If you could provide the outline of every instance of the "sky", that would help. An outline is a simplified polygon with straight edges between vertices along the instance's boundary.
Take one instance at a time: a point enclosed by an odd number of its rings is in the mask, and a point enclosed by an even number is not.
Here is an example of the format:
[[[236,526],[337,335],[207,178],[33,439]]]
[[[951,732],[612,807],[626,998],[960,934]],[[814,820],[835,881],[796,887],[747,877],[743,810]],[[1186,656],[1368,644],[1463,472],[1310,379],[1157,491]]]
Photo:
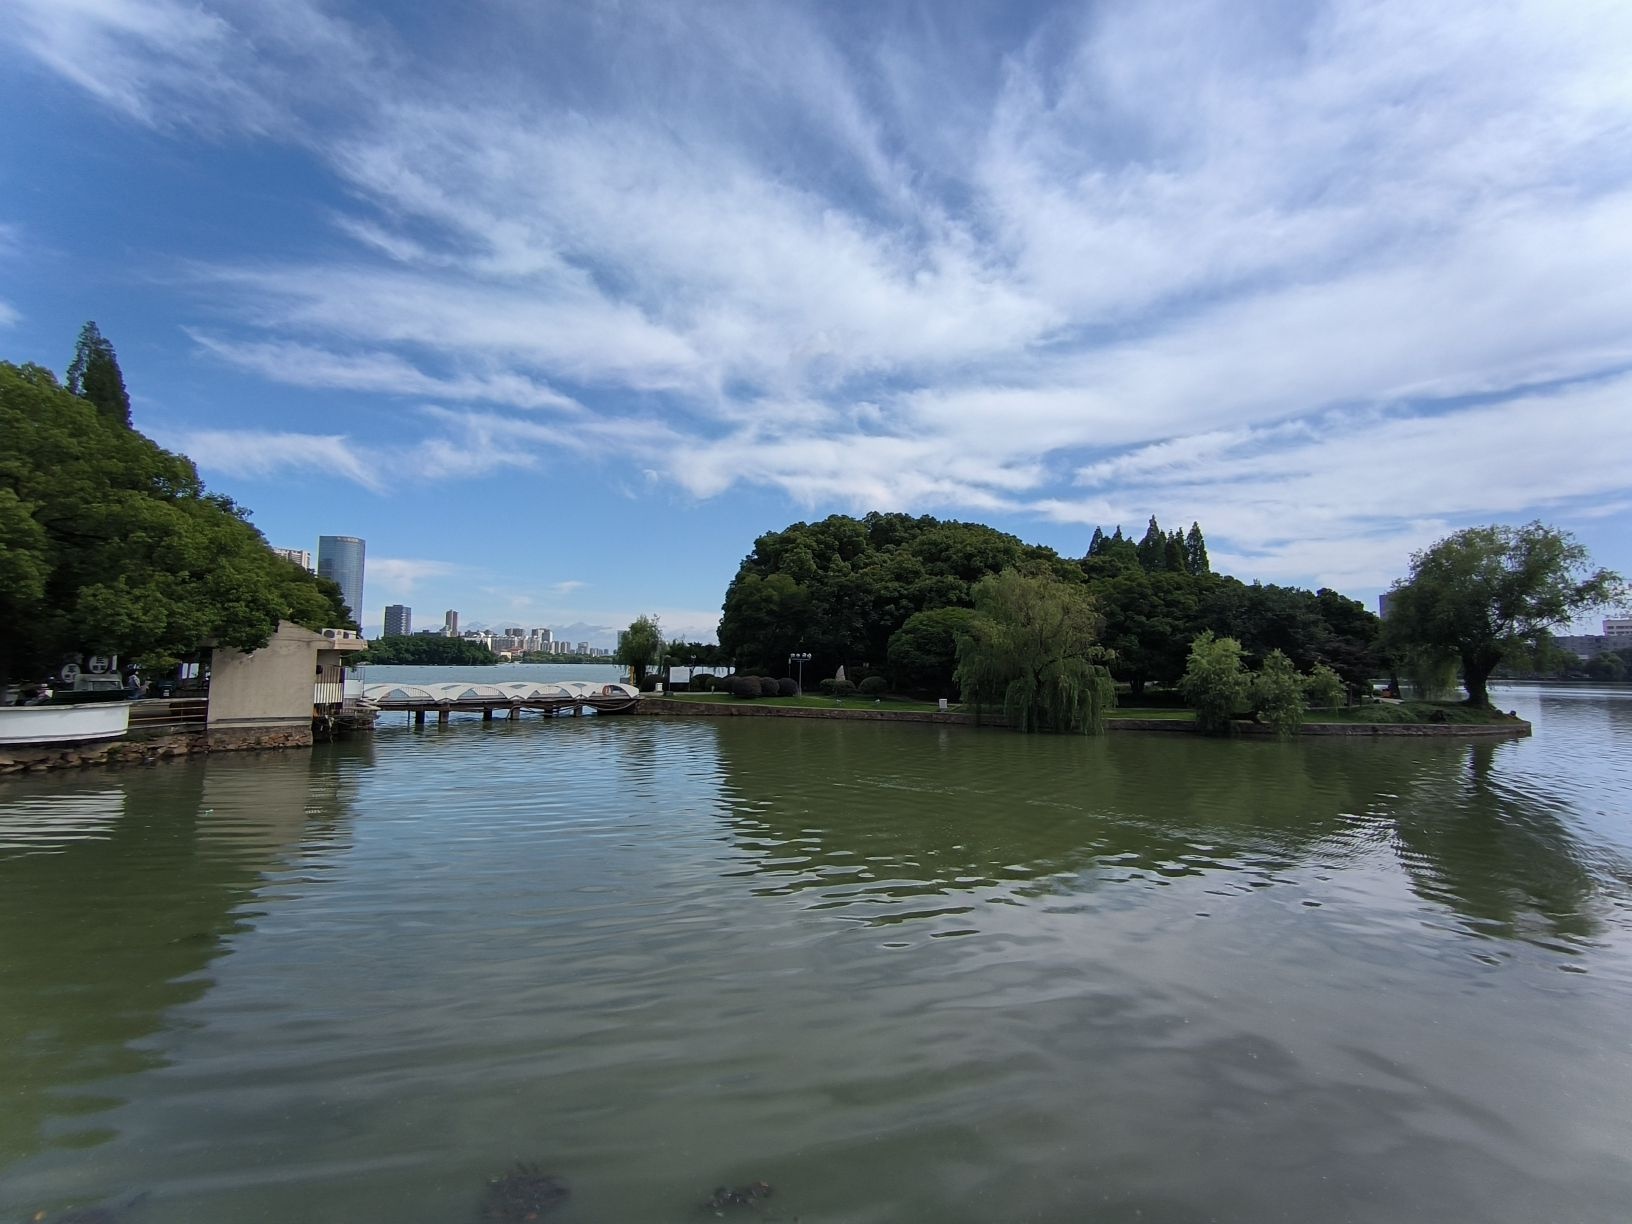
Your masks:
[[[758,534],[829,514],[897,510],[979,521],[1080,556],[1094,528],[1203,525],[1215,567],[1247,580],[1334,587],[1371,604],[1419,549],[1465,525],[1543,520],[1574,532],[1604,565],[1632,568],[1632,4],[1611,1],[1166,0],[1162,3],[649,3],[507,0],[409,4],[332,0],[8,0],[0,44],[0,358],[66,368],[80,323],[93,318],[118,350],[140,430],[195,459],[209,485],[246,505],[273,545],[314,549],[320,533],[366,538],[365,630],[401,601],[424,628],[457,607],[465,624],[540,626],[605,644],[638,613],[658,613],[668,636],[711,638],[726,585]]]

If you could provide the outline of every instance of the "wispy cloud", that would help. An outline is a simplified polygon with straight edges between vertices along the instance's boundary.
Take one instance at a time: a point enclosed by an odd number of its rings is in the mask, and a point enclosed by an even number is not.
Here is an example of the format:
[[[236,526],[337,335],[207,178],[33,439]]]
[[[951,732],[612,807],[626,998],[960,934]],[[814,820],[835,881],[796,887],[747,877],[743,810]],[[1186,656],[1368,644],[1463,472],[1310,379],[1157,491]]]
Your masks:
[[[427,581],[451,577],[465,572],[465,568],[455,563],[437,560],[382,557],[369,557],[365,563],[369,588],[383,587],[391,595],[410,596],[418,586]]]
[[[285,143],[335,176],[354,202],[332,218],[344,250],[220,260],[192,272],[211,319],[193,338],[217,359],[285,385],[428,399],[402,447],[368,452],[346,439],[201,431],[188,446],[206,467],[260,474],[309,467],[378,488],[382,464],[452,480],[536,467],[564,447],[589,458],[608,451],[699,499],[758,484],[802,506],[945,508],[1084,523],[1139,520],[1150,508],[1205,518],[1217,552],[1263,574],[1373,580],[1426,533],[1469,518],[1625,501],[1632,477],[1609,462],[1632,346],[1632,164],[1620,151],[1632,122],[1632,6],[1460,0],[1438,5],[1338,0],[1244,14],[1228,0],[1057,9],[970,40],[951,9],[928,26],[876,17],[862,38],[824,6],[650,14],[642,23],[607,22],[591,10],[508,11],[503,53],[475,55],[458,39],[432,52],[376,21],[364,30],[306,0],[19,0],[12,37],[35,57],[137,123]]]
[[[161,435],[161,440],[174,444],[203,469],[235,475],[261,478],[303,472],[339,476],[376,491],[382,490],[381,473],[355,450],[347,436],[246,430],[182,430],[171,436]]]

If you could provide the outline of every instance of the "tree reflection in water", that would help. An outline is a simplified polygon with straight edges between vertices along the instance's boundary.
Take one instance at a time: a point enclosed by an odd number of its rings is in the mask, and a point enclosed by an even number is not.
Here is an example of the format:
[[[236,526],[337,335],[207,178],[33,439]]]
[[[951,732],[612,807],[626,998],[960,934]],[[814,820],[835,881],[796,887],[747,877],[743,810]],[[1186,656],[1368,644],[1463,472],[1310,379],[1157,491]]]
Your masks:
[[[792,895],[876,924],[973,912],[978,903],[1020,903],[1055,894],[1081,894],[1131,882],[1153,887],[1182,877],[1217,874],[1229,889],[1273,887],[1294,869],[1399,860],[1417,896],[1455,912],[1471,933],[1550,941],[1588,938],[1595,928],[1596,881],[1558,810],[1500,781],[1493,765],[1507,745],[1430,741],[1213,741],[1167,736],[1118,735],[1096,739],[792,721],[770,727],[719,726],[719,752],[731,826],[760,895]]]

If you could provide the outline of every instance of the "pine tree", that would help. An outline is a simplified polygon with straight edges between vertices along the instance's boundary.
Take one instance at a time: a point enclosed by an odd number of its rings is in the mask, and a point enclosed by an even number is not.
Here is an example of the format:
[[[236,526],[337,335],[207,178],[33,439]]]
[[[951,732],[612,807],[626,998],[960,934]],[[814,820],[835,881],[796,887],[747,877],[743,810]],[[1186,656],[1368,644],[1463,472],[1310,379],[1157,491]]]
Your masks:
[[[1101,528],[1096,526],[1088,549],[1087,556],[1092,557],[1099,555],[1105,544],[1105,537]]]
[[[1164,570],[1175,573],[1186,573],[1188,569],[1187,551],[1182,533],[1176,530],[1166,537],[1164,549]]]
[[[1165,538],[1158,524],[1156,516],[1152,515],[1148,523],[1147,531],[1137,547],[1140,565],[1148,572],[1158,572],[1164,568],[1165,556]]]
[[[1204,538],[1198,523],[1193,522],[1185,542],[1187,561],[1187,569],[1190,574],[1198,576],[1210,573],[1210,564]]]
[[[82,328],[77,341],[74,356],[66,375],[67,391],[89,401],[105,416],[127,427],[131,426],[131,410],[129,397],[113,346],[100,332],[94,321],[87,321]]]

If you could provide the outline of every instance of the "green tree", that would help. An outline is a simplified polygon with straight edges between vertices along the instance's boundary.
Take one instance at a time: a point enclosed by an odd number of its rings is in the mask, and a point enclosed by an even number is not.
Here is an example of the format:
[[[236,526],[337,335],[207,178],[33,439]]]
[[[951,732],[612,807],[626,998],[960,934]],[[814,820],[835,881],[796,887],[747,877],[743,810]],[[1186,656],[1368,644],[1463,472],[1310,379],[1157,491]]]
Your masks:
[[[958,663],[957,646],[958,635],[966,630],[972,610],[963,608],[939,608],[913,614],[888,640],[887,661],[893,682],[898,691],[957,697],[956,673]]]
[[[1186,567],[1191,576],[1201,576],[1211,572],[1205,540],[1198,523],[1194,521],[1185,539]]]
[[[643,615],[635,619],[619,639],[615,657],[618,662],[629,667],[634,683],[638,687],[646,677],[648,669],[657,666],[663,654],[664,645],[657,616],[653,615]]]
[[[207,493],[187,458],[168,452],[59,385],[48,369],[0,362],[0,625],[0,681],[36,678],[51,674],[65,659],[82,653],[117,654],[157,667],[211,643],[252,651],[264,645],[282,618],[315,628],[346,626],[337,588],[278,557],[231,499]]]
[[[1184,670],[1189,644],[1200,628],[1197,622],[1199,608],[1197,584],[1186,573],[1147,573],[1136,566],[1114,578],[1093,584],[1091,589],[1104,618],[1103,642],[1115,655],[1110,665],[1113,676],[1129,684],[1134,695],[1142,695],[1146,684],[1174,685]]]
[[[1167,540],[1160,528],[1156,516],[1152,515],[1149,520],[1146,533],[1137,546],[1137,554],[1140,564],[1146,572],[1156,572],[1166,568]]]
[[[1345,705],[1348,688],[1341,677],[1332,669],[1324,664],[1317,664],[1304,681],[1305,697],[1310,706],[1316,708],[1329,708]]]
[[[1021,731],[1100,733],[1114,700],[1114,685],[1103,663],[1106,653],[1098,641],[1102,623],[1088,591],[1044,572],[1028,574],[1012,568],[978,582],[974,592],[975,609],[959,638],[956,678],[966,702],[999,704],[1009,722]]]
[[[1272,727],[1283,739],[1295,734],[1303,722],[1305,689],[1304,684],[1289,658],[1279,650],[1268,653],[1259,671],[1252,676],[1251,693],[1254,710],[1258,720]]]
[[[1208,631],[1199,635],[1192,644],[1186,668],[1178,686],[1186,701],[1196,712],[1197,725],[1206,733],[1217,734],[1229,731],[1233,717],[1248,705],[1251,692],[1251,681],[1245,665],[1241,643],[1232,637],[1219,637]]]
[[[1489,706],[1488,678],[1507,653],[1534,648],[1541,633],[1566,625],[1582,613],[1625,599],[1625,588],[1619,574],[1591,567],[1587,551],[1568,533],[1534,522],[1521,527],[1494,525],[1463,530],[1412,556],[1410,577],[1394,586],[1386,628],[1389,642],[1400,651],[1459,659],[1468,705]]]
[[[66,374],[68,392],[92,402],[105,417],[127,427],[131,425],[131,409],[130,400],[113,346],[100,332],[94,321],[87,321],[82,328],[77,341],[74,355]]]

